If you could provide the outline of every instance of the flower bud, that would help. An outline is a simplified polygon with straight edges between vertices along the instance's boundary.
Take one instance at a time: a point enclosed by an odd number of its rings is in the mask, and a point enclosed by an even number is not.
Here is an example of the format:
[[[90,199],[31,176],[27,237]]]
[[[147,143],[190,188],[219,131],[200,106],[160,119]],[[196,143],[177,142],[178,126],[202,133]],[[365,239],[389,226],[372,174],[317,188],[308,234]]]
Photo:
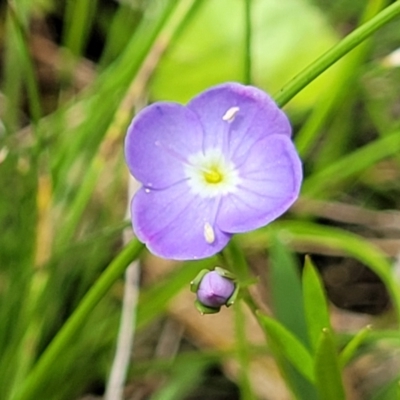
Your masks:
[[[235,289],[235,284],[232,280],[222,276],[215,271],[211,271],[204,275],[199,285],[197,292],[197,298],[200,303],[208,307],[215,308],[219,309],[221,306],[226,304],[228,300],[232,295]]]

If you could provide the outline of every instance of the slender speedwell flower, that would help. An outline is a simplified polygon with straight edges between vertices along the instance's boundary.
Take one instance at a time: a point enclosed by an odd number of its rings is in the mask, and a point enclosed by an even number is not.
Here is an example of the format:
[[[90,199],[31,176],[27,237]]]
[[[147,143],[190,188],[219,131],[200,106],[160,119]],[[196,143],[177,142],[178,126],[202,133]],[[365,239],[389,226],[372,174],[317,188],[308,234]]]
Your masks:
[[[291,139],[291,127],[287,117],[267,94],[257,88],[236,83],[227,83],[210,88],[194,98],[185,106],[170,102],[157,102],[143,109],[133,120],[128,129],[125,145],[126,160],[131,173],[142,185],[132,200],[131,213],[134,232],[147,246],[151,252],[161,257],[180,260],[204,258],[215,254],[227,244],[233,234],[253,230],[266,225],[284,213],[298,197],[302,178],[301,163]]]

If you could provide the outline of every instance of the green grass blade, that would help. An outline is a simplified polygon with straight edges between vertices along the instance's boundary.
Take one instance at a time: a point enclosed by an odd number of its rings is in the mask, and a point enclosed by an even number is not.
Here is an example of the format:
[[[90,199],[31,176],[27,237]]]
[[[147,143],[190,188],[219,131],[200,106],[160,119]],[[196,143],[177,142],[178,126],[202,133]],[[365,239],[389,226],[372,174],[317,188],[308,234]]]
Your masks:
[[[258,312],[259,319],[269,339],[272,348],[291,363],[297,370],[301,374],[310,382],[314,382],[313,360],[310,354],[304,345],[286,328],[280,323],[272,318]]]
[[[306,346],[309,346],[303,303],[303,295],[301,285],[300,270],[299,266],[294,257],[283,243],[279,239],[279,237],[272,232],[270,252],[270,264],[269,268],[270,280],[270,288],[274,313],[275,317]]]
[[[315,368],[316,385],[321,399],[326,400],[344,400],[346,399],[339,366],[336,347],[331,333],[328,329],[324,329],[320,336],[320,340],[316,349]]]
[[[41,102],[35,69],[33,65],[28,46],[28,35],[22,21],[23,17],[18,14],[19,10],[13,6],[9,6],[9,15],[14,29],[12,31],[15,35],[16,49],[19,54],[20,60],[23,70],[22,82],[25,82],[27,90],[31,117],[35,127],[36,127],[43,114],[41,106]]]
[[[60,331],[42,355],[28,376],[24,383],[13,398],[15,400],[20,400],[37,399],[41,389],[46,383],[46,377],[48,372],[57,361],[58,357],[67,350],[68,346],[79,329],[90,313],[107,292],[113,284],[120,276],[132,260],[138,257],[143,247],[143,245],[136,240],[132,240],[110,264],[94,285],[90,289],[68,321],[65,323]]]
[[[303,283],[304,305],[305,315],[307,323],[307,328],[312,348],[315,350],[323,329],[330,329],[331,327],[327,301],[322,282],[316,270],[311,261],[310,257],[306,256],[304,269],[303,272]]]
[[[71,51],[74,56],[79,57],[83,54],[91,28],[93,24],[97,6],[97,0],[70,0],[66,2],[65,18],[64,21],[63,45]]]
[[[372,327],[368,325],[355,334],[351,340],[347,344],[341,352],[339,358],[339,363],[342,368],[348,364],[351,361],[359,347],[360,347],[371,333]]]
[[[278,225],[283,229],[291,236],[291,240],[298,240],[303,243],[309,243],[315,245],[321,245],[329,248],[341,250],[346,254],[355,258],[367,266],[382,280],[390,294],[396,311],[397,319],[400,324],[400,290],[398,282],[392,272],[392,268],[386,256],[377,248],[365,239],[352,233],[336,228],[306,222],[296,221],[288,221]]]
[[[273,227],[282,233],[286,237],[288,245],[291,247],[297,244],[305,245],[320,246],[326,247],[333,250],[339,250],[340,252],[356,259],[369,268],[380,278],[385,285],[391,297],[397,318],[398,323],[400,323],[400,288],[396,278],[393,274],[392,267],[385,254],[375,246],[365,239],[353,233],[341,229],[309,222],[297,221],[291,221],[274,222]],[[268,246],[270,242],[269,238],[270,228],[265,228],[241,237],[242,244],[243,248],[250,247],[264,248],[264,246]]]
[[[107,95],[102,91],[110,89],[105,85],[99,89],[100,93],[91,100],[89,110],[94,115],[88,115],[83,124],[77,128],[76,134],[77,139],[73,141],[69,140],[61,148],[55,163],[59,165],[57,182],[61,183],[67,181],[71,170],[77,165],[81,168],[85,166],[85,179],[79,181],[79,186],[69,188],[64,185],[56,185],[56,197],[60,198],[71,195],[68,191],[73,193],[74,200],[65,211],[65,217],[64,228],[57,239],[57,246],[64,246],[68,244],[75,231],[81,216],[91,196],[102,171],[107,166],[106,161],[101,153],[96,155],[95,153],[104,135],[111,136],[122,135],[129,121],[131,111],[125,104],[127,99],[138,95],[136,88],[133,84],[140,66],[147,54],[141,52],[138,46],[132,47],[132,43],[137,44],[139,37],[146,34],[146,46],[142,49],[149,51],[155,44],[157,37],[164,42],[169,34],[171,41],[178,30],[181,24],[185,23],[193,7],[197,6],[195,1],[188,0],[178,5],[176,10],[170,5],[177,5],[171,2],[153,23],[151,34],[142,27],[139,28],[119,63],[125,66],[122,71],[109,78],[118,86]],[[126,75],[127,69],[132,75],[126,77],[128,81],[123,81],[123,87],[119,87],[118,79],[121,75]],[[115,99],[104,102],[104,98],[111,96]],[[120,65],[111,68],[111,70],[120,69]],[[143,26],[147,26],[149,22],[145,21]],[[109,69],[104,74],[108,77]],[[126,58],[127,52],[131,58]],[[132,107],[131,102],[128,107]]]
[[[325,197],[336,188],[345,184],[343,183],[350,179],[354,179],[368,168],[380,161],[391,156],[397,155],[400,150],[400,130],[376,140],[331,164],[322,170],[317,172],[310,176],[305,180],[302,188],[302,192],[305,196],[316,197]]]
[[[337,75],[333,76],[333,80],[323,93],[318,101],[313,108],[311,115],[302,126],[296,136],[295,140],[297,149],[302,157],[306,157],[314,146],[323,131],[323,127],[332,116],[343,119],[339,111],[339,117],[337,111],[343,106],[342,102],[350,97],[349,88],[353,87],[359,75],[361,67],[371,47],[371,40],[367,40],[349,54],[341,61],[340,70]],[[387,2],[387,0],[369,0],[366,7],[360,23],[367,21],[379,12]],[[331,154],[327,150],[325,155],[332,156],[332,150],[336,151],[343,150],[339,147],[334,147],[325,139],[326,145],[323,147],[331,149]],[[329,128],[333,140],[339,135],[341,137],[346,133],[341,131],[332,132]],[[343,120],[349,123],[348,119]],[[322,157],[318,154],[320,159]]]
[[[346,54],[365,40],[380,28],[395,18],[400,14],[400,3],[396,2],[386,8],[374,17],[362,25],[342,40],[335,46],[324,54],[295,77],[287,84],[274,96],[275,100],[280,107],[284,106],[288,102],[298,93],[323,72]]]

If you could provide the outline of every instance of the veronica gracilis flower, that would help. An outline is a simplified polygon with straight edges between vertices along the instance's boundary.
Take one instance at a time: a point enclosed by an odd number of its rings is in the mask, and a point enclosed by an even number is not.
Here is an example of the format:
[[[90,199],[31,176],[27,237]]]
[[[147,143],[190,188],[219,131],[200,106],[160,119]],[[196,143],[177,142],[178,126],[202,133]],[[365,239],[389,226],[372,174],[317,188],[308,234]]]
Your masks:
[[[125,144],[126,161],[131,173],[142,185],[132,200],[131,213],[134,232],[153,254],[166,258],[179,260],[204,258],[219,252],[228,242],[233,234],[253,230],[266,225],[284,213],[298,197],[302,179],[301,163],[291,139],[291,127],[287,117],[267,94],[257,88],[236,83],[226,83],[208,89],[191,100],[186,106],[171,102],[157,102],[143,109],[133,120],[128,129]]]

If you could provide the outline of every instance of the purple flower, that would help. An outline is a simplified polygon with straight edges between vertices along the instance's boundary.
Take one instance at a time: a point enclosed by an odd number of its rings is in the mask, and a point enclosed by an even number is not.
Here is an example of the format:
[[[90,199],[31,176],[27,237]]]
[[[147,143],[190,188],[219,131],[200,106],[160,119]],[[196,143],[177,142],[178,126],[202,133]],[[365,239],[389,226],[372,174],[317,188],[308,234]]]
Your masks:
[[[199,285],[197,292],[197,298],[200,303],[205,306],[218,309],[222,306],[226,304],[228,300],[232,295],[235,289],[235,284],[232,280],[222,276],[215,271],[211,271],[204,275]]]
[[[291,126],[286,116],[266,93],[254,87],[233,83],[226,83],[209,89],[195,97],[185,106],[170,102],[158,102],[143,109],[134,119],[128,129],[125,145],[126,160],[131,173],[143,186],[132,199],[131,212],[134,232],[140,240],[144,242],[153,254],[166,258],[179,260],[205,258],[219,252],[228,242],[233,234],[253,230],[266,225],[284,213],[298,197],[302,178],[301,163],[291,139]]]

